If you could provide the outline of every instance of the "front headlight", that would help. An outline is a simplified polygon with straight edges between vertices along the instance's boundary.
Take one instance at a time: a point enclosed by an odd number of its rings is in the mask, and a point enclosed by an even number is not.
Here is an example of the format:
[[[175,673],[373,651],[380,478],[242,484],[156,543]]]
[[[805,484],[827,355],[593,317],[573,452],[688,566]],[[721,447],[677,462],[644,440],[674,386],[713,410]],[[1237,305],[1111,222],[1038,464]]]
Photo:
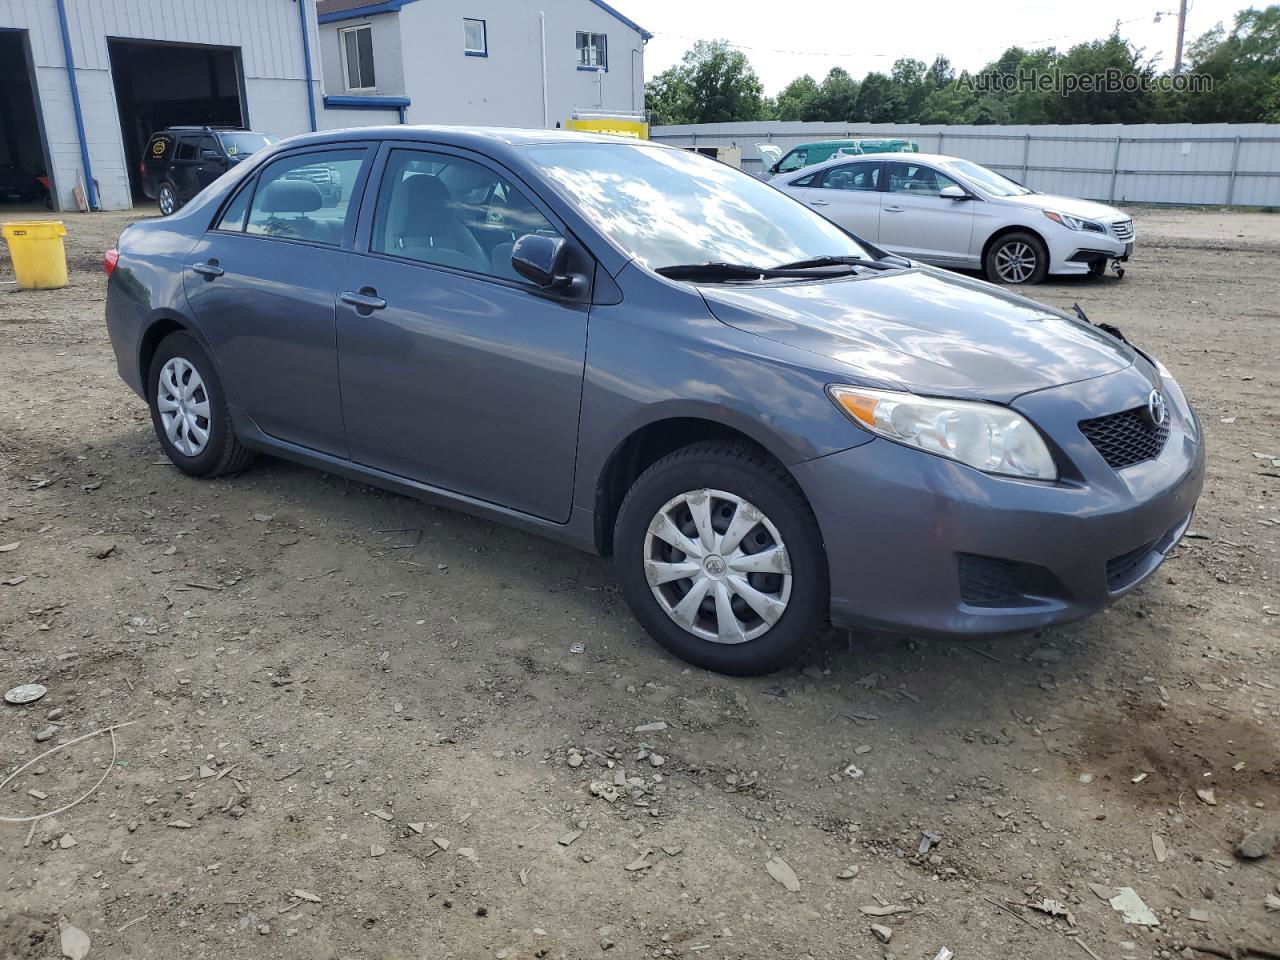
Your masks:
[[[1053,459],[1042,437],[1026,418],[1007,408],[991,403],[919,397],[908,393],[835,385],[827,388],[831,398],[854,422],[880,436],[923,451],[955,460],[985,472],[1041,480],[1056,480],[1058,475]]]
[[[1073,231],[1082,231],[1100,233],[1106,233],[1106,227],[1100,223],[1079,218],[1053,210],[1044,209],[1043,214],[1049,219]]]

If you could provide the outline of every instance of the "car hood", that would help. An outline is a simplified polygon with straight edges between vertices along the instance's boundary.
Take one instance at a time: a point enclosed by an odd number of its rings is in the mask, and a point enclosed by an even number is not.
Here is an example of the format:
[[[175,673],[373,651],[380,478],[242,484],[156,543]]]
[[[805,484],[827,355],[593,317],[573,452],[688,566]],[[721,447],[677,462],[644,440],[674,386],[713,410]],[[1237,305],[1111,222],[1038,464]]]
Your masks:
[[[1002,202],[1020,205],[1043,210],[1052,210],[1080,218],[1109,223],[1119,220],[1129,220],[1129,216],[1119,209],[1103,204],[1081,199],[1048,194],[1035,193],[1000,198]]]
[[[1136,356],[1130,348],[1091,325],[985,283],[930,268],[919,268],[841,280],[748,286],[703,285],[699,288],[712,313],[722,322],[760,336],[836,360],[850,368],[850,376],[865,385],[878,384],[925,394],[968,397],[1007,402],[1024,393],[1097,377],[1128,367]]]

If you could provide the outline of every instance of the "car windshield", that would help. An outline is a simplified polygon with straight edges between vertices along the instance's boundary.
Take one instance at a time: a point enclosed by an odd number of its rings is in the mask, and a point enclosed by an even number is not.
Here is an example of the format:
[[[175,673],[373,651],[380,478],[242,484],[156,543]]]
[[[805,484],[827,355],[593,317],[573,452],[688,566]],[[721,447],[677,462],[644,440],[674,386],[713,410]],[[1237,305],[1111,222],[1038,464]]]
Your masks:
[[[220,132],[218,135],[229,157],[248,155],[264,148],[274,142],[275,138],[260,133],[240,132]]]
[[[765,183],[720,162],[683,151],[635,144],[574,143],[533,146],[528,152],[541,169],[597,228],[651,270],[683,264],[728,263],[772,267],[823,256],[872,257],[859,243],[835,225]]]
[[[984,167],[966,160],[954,160],[947,166],[971,181],[988,194],[999,197],[1026,195],[1034,192],[1012,180]]]

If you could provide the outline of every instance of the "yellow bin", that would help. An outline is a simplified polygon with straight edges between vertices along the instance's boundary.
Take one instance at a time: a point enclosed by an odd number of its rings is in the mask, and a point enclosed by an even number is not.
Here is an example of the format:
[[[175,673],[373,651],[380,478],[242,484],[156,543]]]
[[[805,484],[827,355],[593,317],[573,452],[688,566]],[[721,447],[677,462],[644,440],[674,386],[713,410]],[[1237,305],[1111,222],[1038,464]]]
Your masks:
[[[62,221],[51,220],[16,221],[0,224],[0,232],[7,241],[19,287],[25,289],[52,289],[68,286],[68,276],[63,238],[67,232]]]

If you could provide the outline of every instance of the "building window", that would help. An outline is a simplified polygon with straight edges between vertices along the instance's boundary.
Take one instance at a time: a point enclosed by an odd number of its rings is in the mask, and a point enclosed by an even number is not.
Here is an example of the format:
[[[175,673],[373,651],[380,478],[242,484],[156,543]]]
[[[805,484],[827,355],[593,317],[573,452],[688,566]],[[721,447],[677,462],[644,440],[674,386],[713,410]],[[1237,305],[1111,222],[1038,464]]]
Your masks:
[[[373,52],[372,27],[367,25],[344,29],[339,32],[346,88],[350,92],[362,92],[376,89]]]
[[[483,57],[487,56],[487,29],[485,20],[479,19],[463,18],[464,30],[464,51],[467,56],[478,56]]]
[[[607,36],[602,34],[579,31],[576,33],[577,61],[578,69],[607,69]]]

